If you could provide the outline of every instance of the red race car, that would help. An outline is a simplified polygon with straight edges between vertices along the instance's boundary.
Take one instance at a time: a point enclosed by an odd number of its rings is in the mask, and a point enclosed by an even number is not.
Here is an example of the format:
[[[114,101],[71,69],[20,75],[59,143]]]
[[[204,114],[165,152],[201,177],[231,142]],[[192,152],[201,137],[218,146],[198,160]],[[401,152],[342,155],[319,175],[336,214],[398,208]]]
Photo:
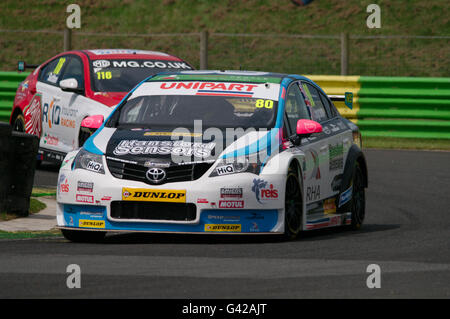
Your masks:
[[[175,56],[160,52],[124,49],[100,49],[96,50],[86,50],[70,51],[59,54],[40,65],[23,81],[17,90],[13,108],[10,119],[13,129],[35,135],[40,138],[39,159],[61,162],[67,153],[82,146],[84,142],[103,122],[113,109],[132,88],[150,75],[166,71],[187,70],[194,69],[189,63]],[[25,66],[23,62],[19,62],[19,70],[23,70]]]

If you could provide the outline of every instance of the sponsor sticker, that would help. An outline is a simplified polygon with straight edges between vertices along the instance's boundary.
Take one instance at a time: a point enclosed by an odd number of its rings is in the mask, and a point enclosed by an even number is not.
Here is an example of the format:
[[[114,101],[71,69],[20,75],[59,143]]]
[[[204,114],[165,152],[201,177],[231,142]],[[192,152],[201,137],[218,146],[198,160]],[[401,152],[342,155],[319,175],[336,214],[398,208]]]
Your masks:
[[[79,227],[86,228],[105,228],[105,221],[95,220],[79,220]]]
[[[260,231],[259,228],[258,224],[256,222],[252,222],[252,226],[250,228],[250,232],[258,232]]]
[[[274,184],[270,184],[266,181],[261,179],[254,179],[253,181],[252,192],[254,192],[256,197],[257,201],[261,203],[262,200],[274,200],[278,199],[279,195],[279,193],[277,189],[272,185]]]
[[[94,197],[92,195],[88,195],[76,194],[76,200],[77,202],[88,203],[94,203]]]
[[[60,192],[63,193],[68,193],[69,191],[69,185],[66,177],[63,182],[60,185]],[[63,174],[62,176],[64,176]]]
[[[243,194],[243,189],[241,188],[221,188],[220,191],[220,197],[223,198],[242,198]]]
[[[338,144],[334,145],[329,145],[329,171],[341,169],[343,168],[343,156],[344,152],[343,143]]]
[[[86,167],[87,170],[90,170],[95,172],[99,172],[103,170],[103,165],[94,161],[89,161],[89,162]]]
[[[42,120],[41,107],[42,103],[40,94],[35,94],[31,101],[29,105],[24,109],[25,125],[25,132],[36,136],[40,137],[42,128],[41,126]]]
[[[59,143],[59,138],[55,136],[53,136],[49,134],[45,133],[43,138],[44,144],[49,145],[57,146]]]
[[[232,216],[214,215],[208,215],[207,218],[213,221],[218,220],[228,222],[236,222],[240,221],[240,216]]]
[[[241,224],[205,224],[205,232],[241,232]]]
[[[131,155],[163,155],[186,156],[205,157],[209,157],[215,146],[215,142],[207,143],[194,143],[182,141],[151,141],[129,140],[122,140],[113,151],[114,155],[121,156],[130,154]]]
[[[324,213],[327,214],[332,214],[336,213],[336,209],[335,198],[331,198],[326,200],[325,200],[323,204]]]
[[[161,202],[169,202],[186,203],[186,190],[177,190],[153,189],[127,188],[122,188],[122,200],[127,201],[138,201]]]
[[[220,166],[216,168],[216,172],[219,176],[234,173],[234,166],[230,164],[228,165],[226,165]]]
[[[320,185],[312,185],[307,187],[306,199],[309,203],[309,201],[314,201],[320,199]]]
[[[339,204],[338,208],[339,207],[340,207],[347,203],[352,197],[352,186],[349,187],[349,188],[340,195]]]
[[[172,137],[173,136],[192,137],[201,137],[202,135],[202,133],[198,133],[182,132],[148,132],[144,133],[144,136],[168,136]]]
[[[147,95],[149,91],[153,95],[185,95],[208,96],[238,97],[245,98],[252,98],[268,100],[259,102],[259,107],[272,108],[276,100],[278,102],[280,86],[279,84],[271,84],[267,87],[267,83],[263,83],[257,84],[253,83],[235,82],[216,82],[191,80],[183,81],[168,81],[162,82],[166,79],[173,79],[169,76],[163,77],[161,76],[153,81],[145,83],[132,93],[132,97]]]
[[[219,201],[219,208],[243,208],[244,206],[244,201]]]
[[[93,192],[93,188],[94,184],[93,182],[88,182],[78,181],[77,186],[77,191],[84,192]]]

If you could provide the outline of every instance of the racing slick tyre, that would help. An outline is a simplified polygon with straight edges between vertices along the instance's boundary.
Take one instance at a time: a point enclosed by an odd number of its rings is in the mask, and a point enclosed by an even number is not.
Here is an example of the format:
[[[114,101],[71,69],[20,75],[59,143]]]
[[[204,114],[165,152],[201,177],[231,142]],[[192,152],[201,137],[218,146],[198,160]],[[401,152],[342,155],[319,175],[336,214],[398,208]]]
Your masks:
[[[73,230],[61,229],[61,231],[64,237],[68,240],[74,242],[92,243],[101,242],[104,238],[106,234],[106,232],[102,231],[83,231]]]
[[[295,167],[291,167],[288,172],[286,180],[285,205],[285,228],[284,239],[288,240],[292,240],[296,238],[300,232],[302,228],[302,194],[299,179]]]
[[[365,199],[364,180],[363,173],[360,166],[358,162],[356,162],[354,168],[352,186],[351,212],[351,223],[350,228],[354,230],[360,229],[363,223],[365,216]]]
[[[21,114],[19,114],[14,120],[12,124],[13,131],[21,132],[25,132],[25,123],[24,116]]]

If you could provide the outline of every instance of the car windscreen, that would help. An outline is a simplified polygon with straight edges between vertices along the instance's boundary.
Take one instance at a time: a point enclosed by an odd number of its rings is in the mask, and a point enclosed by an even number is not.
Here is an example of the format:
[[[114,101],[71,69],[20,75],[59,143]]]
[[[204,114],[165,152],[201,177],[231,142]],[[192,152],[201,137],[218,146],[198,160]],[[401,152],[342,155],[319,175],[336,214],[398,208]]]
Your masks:
[[[277,115],[279,85],[271,84],[270,88],[262,84],[235,83],[198,82],[189,82],[145,83],[139,87],[121,107],[117,110],[112,118],[113,126],[120,127],[141,127],[150,128],[163,126],[167,128],[194,127],[194,121],[201,121],[202,127],[234,128],[238,127],[245,128],[270,128],[274,127]]]
[[[181,61],[153,60],[129,60],[111,59],[109,60],[103,59],[101,60],[95,60],[91,61],[92,82],[92,90],[95,92],[128,92],[136,85],[149,76],[162,72],[168,71],[189,70],[193,69],[186,63]]]

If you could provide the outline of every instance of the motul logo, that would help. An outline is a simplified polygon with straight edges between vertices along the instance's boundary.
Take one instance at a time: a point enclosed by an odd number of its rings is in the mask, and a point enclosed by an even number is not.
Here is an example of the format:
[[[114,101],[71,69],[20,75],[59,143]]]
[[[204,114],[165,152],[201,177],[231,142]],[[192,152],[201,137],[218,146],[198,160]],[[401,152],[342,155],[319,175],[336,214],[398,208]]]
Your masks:
[[[244,201],[219,201],[219,208],[243,208],[244,206]]]

